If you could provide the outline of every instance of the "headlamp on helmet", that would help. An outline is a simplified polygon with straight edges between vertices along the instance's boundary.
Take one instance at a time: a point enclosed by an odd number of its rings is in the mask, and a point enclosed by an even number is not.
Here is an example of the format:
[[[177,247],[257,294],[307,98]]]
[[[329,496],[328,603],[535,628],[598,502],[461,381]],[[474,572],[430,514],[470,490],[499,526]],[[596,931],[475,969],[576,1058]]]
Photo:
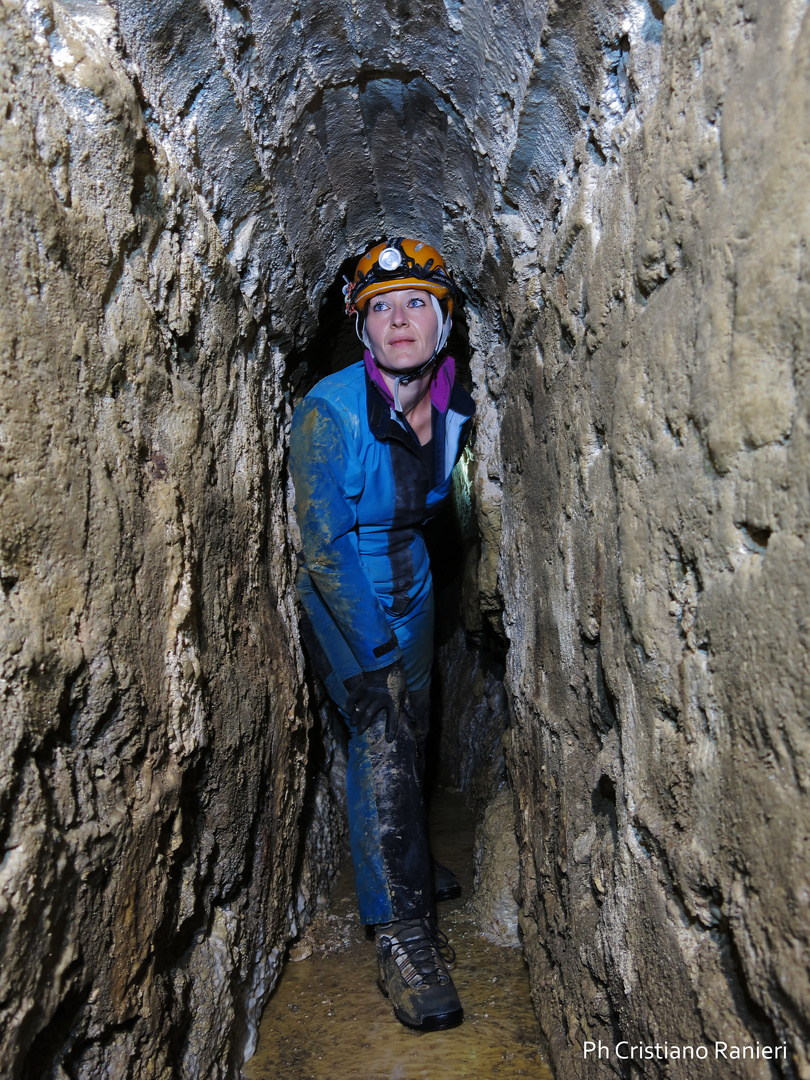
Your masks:
[[[353,282],[347,279],[344,289],[347,314],[361,313],[373,295],[403,289],[420,289],[447,301],[448,315],[452,315],[453,300],[460,300],[460,294],[439,252],[427,243],[402,237],[373,247],[359,259]]]
[[[377,261],[381,269],[387,271],[392,271],[397,269],[402,265],[403,259],[402,253],[398,248],[392,247],[386,247],[380,254]]]

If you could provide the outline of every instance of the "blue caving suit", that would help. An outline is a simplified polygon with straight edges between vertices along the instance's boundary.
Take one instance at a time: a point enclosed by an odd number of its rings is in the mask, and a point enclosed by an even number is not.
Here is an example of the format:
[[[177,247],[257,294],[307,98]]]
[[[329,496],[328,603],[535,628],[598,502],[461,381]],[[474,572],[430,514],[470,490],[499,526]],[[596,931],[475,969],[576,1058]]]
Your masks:
[[[420,751],[427,736],[429,687],[433,658],[433,590],[428,555],[421,529],[450,492],[451,474],[468,438],[475,406],[468,393],[454,383],[454,362],[449,356],[439,363],[432,385],[432,441],[423,449],[409,425],[394,409],[390,394],[368,350],[363,360],[319,382],[294,411],[291,436],[291,466],[303,552],[297,583],[302,606],[302,632],[310,659],[350,728],[347,786],[350,835],[360,913],[363,923],[376,924],[430,915],[432,908],[432,869],[421,788]],[[416,723],[401,718],[393,744],[385,742],[385,724],[378,720],[360,735],[352,729],[345,702],[361,672],[384,668],[398,660],[403,664]]]

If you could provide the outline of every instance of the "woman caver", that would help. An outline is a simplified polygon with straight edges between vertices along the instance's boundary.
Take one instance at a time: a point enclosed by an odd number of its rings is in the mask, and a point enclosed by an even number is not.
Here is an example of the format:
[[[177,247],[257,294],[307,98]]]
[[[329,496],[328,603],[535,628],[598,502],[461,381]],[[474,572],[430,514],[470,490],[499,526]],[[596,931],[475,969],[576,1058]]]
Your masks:
[[[351,846],[361,919],[374,927],[381,988],[390,998],[399,1021],[419,1030],[440,1030],[462,1022],[462,1008],[442,953],[447,943],[436,927],[434,903],[461,893],[453,875],[431,859],[422,789],[430,717],[429,692],[433,653],[433,590],[428,556],[421,529],[450,492],[451,474],[467,440],[475,405],[455,380],[455,361],[444,352],[457,290],[438,251],[423,242],[401,238],[373,247],[360,258],[354,279],[345,286],[347,313],[356,315],[358,333],[366,347],[363,360],[319,382],[294,412],[291,440],[291,464],[303,552],[298,578],[303,634],[309,657],[349,727],[347,787]]]

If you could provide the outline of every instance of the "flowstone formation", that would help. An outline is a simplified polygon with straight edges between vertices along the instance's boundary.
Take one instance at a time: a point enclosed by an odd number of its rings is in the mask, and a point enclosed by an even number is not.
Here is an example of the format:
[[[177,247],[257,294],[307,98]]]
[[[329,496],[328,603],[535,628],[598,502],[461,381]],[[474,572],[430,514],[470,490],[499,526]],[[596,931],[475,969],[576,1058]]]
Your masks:
[[[293,544],[284,456],[291,404],[313,375],[288,361],[314,339],[319,306],[345,260],[382,235],[418,234],[442,249],[464,290],[478,428],[456,492],[462,533],[461,629],[443,639],[444,751],[473,803],[503,830],[512,790],[520,858],[521,927],[540,1024],[559,1078],[631,1074],[629,1063],[584,1054],[588,1044],[708,1046],[710,1056],[688,1062],[689,1076],[808,1077],[808,744],[808,382],[805,279],[809,30],[804,0],[643,0],[281,3],[2,0],[1,145],[4,310],[0,410],[0,667],[4,723],[0,754],[3,1064],[11,1077],[235,1077],[287,940],[327,887],[340,845],[339,757],[328,742],[305,801],[308,711],[292,590]],[[715,1059],[714,1042],[787,1047],[779,1061]],[[636,1071],[671,1076],[675,1063],[645,1057]]]

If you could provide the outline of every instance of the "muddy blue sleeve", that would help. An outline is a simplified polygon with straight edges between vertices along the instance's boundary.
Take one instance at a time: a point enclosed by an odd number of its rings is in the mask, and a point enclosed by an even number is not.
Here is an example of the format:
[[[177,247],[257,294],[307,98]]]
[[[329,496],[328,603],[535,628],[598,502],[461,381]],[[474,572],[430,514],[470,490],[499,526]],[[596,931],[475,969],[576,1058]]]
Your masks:
[[[296,493],[296,516],[301,534],[304,557],[310,578],[362,670],[374,670],[385,666],[402,657],[393,632],[359,554],[357,527],[357,502],[365,484],[362,465],[352,447],[342,423],[329,403],[323,399],[307,397],[296,409],[292,424],[290,454],[291,470]],[[314,628],[319,637],[321,629],[315,624]]]

